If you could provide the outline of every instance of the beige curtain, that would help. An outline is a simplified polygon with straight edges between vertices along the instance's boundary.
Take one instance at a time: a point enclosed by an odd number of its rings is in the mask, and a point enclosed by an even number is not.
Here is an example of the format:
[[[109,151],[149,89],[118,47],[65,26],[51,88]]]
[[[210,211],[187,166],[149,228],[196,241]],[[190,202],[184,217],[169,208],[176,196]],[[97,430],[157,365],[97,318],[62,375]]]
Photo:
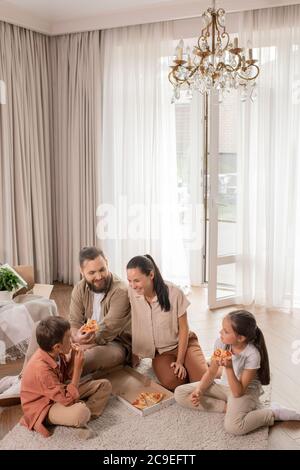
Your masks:
[[[51,46],[53,94],[53,194],[55,233],[54,243],[55,259],[55,266],[58,280],[68,283],[79,281],[79,269],[78,256],[81,246],[96,244],[96,161],[99,157],[100,117],[100,31],[95,31],[50,38]]]
[[[6,93],[6,104],[0,104],[0,262],[8,262],[12,264],[34,264],[37,281],[51,282],[53,278],[53,239],[51,217],[51,210],[50,133],[51,100],[49,39],[42,35],[0,21],[0,80],[5,83]]]
[[[34,264],[36,277],[39,282],[48,283],[57,279],[71,284],[79,280],[78,252],[83,245],[96,244],[96,161],[99,157],[100,113],[100,32],[89,32],[51,38],[0,21],[0,81],[6,88],[6,104],[0,104],[0,262],[8,262],[12,264]]]

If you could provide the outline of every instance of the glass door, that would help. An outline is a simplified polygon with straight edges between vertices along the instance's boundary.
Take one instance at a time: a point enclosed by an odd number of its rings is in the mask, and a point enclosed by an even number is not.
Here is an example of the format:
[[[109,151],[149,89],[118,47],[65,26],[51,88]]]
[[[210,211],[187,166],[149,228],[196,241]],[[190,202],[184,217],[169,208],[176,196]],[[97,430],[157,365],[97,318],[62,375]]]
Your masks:
[[[237,97],[232,90],[220,103],[218,94],[215,90],[208,99],[209,118],[207,122],[208,130],[207,134],[208,138],[207,179],[207,246],[208,258],[207,269],[208,291],[208,304],[211,309],[230,305],[238,303],[236,288],[236,272],[237,260],[236,235],[237,176],[236,154],[235,121],[237,114]]]

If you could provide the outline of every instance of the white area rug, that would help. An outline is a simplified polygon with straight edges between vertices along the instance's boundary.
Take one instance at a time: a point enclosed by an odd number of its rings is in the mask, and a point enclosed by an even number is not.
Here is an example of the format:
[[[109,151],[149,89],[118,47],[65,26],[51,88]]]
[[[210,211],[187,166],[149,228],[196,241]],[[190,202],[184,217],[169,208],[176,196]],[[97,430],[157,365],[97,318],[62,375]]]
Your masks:
[[[29,431],[21,425],[15,426],[4,438],[0,443],[0,449],[4,450],[31,449],[43,449],[47,450],[70,449],[124,450],[139,449],[153,450],[166,449],[176,450],[229,449],[249,449],[258,450],[267,448],[268,436],[268,428],[262,428],[245,436],[231,436],[224,431],[223,424],[224,415],[216,413],[195,412],[181,407],[175,403],[169,407],[145,417],[140,416],[131,411],[116,398],[112,398],[101,417],[89,424],[99,434],[93,439],[83,441],[77,439],[73,429],[59,426],[55,428],[53,435],[49,438],[44,438],[37,433]],[[263,397],[264,401],[269,401],[269,388]],[[145,372],[146,368],[145,362],[139,370]]]

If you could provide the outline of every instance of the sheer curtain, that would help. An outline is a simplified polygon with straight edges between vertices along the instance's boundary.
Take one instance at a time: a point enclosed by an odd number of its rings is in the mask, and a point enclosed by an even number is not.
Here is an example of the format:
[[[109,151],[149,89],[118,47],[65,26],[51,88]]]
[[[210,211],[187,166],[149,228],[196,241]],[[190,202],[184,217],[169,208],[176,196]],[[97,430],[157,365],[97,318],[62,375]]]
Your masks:
[[[100,112],[101,108],[100,47],[100,31],[93,31],[51,38],[52,68],[53,98],[53,175],[52,188],[54,211],[53,223],[55,254],[56,279],[70,284],[78,281],[80,277],[78,257],[79,251],[83,246],[96,244],[96,165],[100,160],[100,148],[99,144],[101,131]]]
[[[200,286],[203,282],[204,230],[205,217],[204,210],[203,190],[204,138],[205,129],[204,124],[204,96],[199,93],[195,92],[187,107],[187,112],[179,123],[177,132],[180,136],[184,131],[186,139],[184,152],[187,163],[185,170],[186,174],[186,197],[182,205],[182,222],[184,244],[188,262],[190,280],[191,286]],[[183,127],[187,128],[185,133]]]
[[[105,30],[102,36],[102,72],[103,94],[102,158],[100,164],[99,198],[97,235],[109,257],[111,264],[111,269],[124,277],[125,267],[130,258],[136,255],[150,253],[158,263],[165,278],[178,284],[184,285],[189,283],[188,270],[179,223],[176,152],[175,119],[175,109],[171,102],[172,89],[167,79],[169,60],[169,55],[173,53],[172,31],[170,22]]]
[[[53,254],[52,217],[50,153],[51,113],[51,86],[49,41],[46,36],[2,22],[0,22],[0,79],[6,94],[5,100],[1,99],[0,108],[0,262],[7,262],[11,264],[31,264],[35,266],[36,281],[50,283],[53,278]]]
[[[300,19],[300,5],[286,7],[251,11],[241,14],[239,36],[243,45],[250,39],[256,52],[260,67],[258,97],[255,103],[240,104],[240,126],[237,133],[239,137],[238,162],[239,186],[238,228],[239,252],[238,274],[239,292],[244,303],[254,302],[271,307],[293,307],[300,299],[300,253],[299,249],[300,229],[300,194],[299,190],[300,170]]]

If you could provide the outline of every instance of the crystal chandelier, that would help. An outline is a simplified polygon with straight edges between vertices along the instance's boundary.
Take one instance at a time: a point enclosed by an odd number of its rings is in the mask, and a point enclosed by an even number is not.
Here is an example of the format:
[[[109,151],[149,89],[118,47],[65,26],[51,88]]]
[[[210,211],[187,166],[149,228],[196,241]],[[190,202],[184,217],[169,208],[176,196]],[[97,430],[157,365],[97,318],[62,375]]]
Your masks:
[[[256,96],[256,79],[259,74],[259,67],[256,65],[257,61],[253,59],[253,52],[251,48],[246,50],[238,46],[238,38],[234,38],[233,44],[225,27],[225,12],[223,8],[215,9],[215,0],[213,0],[213,6],[207,9],[202,16],[204,23],[204,27],[198,40],[197,45],[194,47],[192,55],[189,45],[184,51],[184,43],[181,39],[176,49],[176,57],[173,62],[169,76],[169,80],[174,88],[173,102],[179,99],[181,90],[187,90],[188,96],[191,96],[194,90],[204,93],[209,93],[213,88],[219,92],[219,100],[221,102],[225,91],[229,92],[232,89],[240,89],[241,93],[241,100],[245,102],[249,95],[252,101]]]

